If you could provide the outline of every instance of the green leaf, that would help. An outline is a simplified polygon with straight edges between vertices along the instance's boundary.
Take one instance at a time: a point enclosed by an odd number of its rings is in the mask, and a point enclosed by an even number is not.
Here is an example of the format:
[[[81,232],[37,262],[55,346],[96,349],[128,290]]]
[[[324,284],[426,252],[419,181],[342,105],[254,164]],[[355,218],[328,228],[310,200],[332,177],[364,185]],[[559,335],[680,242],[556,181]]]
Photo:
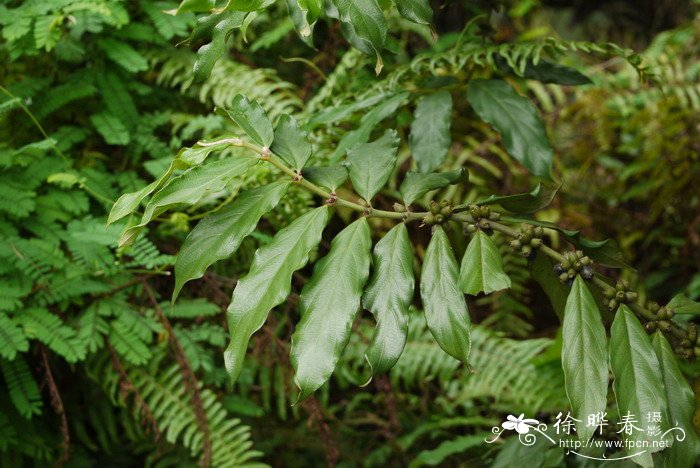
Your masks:
[[[147,59],[125,42],[113,39],[106,38],[98,39],[98,47],[103,50],[108,58],[128,71],[132,73],[148,70],[149,67]]]
[[[646,332],[632,311],[624,304],[618,308],[611,328],[610,351],[610,363],[614,378],[613,385],[620,417],[630,414],[635,416],[637,428],[644,424],[642,418],[646,418],[649,413],[659,413],[663,416],[661,423],[657,423],[663,432],[668,429],[667,402],[659,362]],[[634,458],[635,463],[648,467],[653,466],[651,453],[660,450],[664,447],[653,447],[651,442],[659,439],[649,436],[644,429],[625,436],[631,443],[650,444],[645,453]]]
[[[369,275],[371,239],[371,235],[367,219],[363,217],[354,222],[339,233],[332,242],[330,252],[316,264],[311,278],[301,291],[300,308],[301,319],[297,325],[291,339],[290,359],[295,371],[294,380],[300,391],[297,401],[307,397],[327,381],[334,369],[338,360],[350,337],[351,328],[360,307],[363,288]]]
[[[176,10],[174,14],[178,14],[186,12],[207,12],[211,10],[215,7],[215,0],[182,0],[182,1]]]
[[[309,22],[308,10],[302,10],[297,0],[286,0],[289,16],[297,33],[304,43],[313,48],[313,33],[315,22]]]
[[[145,225],[153,219],[171,207],[178,204],[186,204],[191,205],[195,203],[208,193],[215,193],[223,190],[231,179],[241,176],[249,169],[259,162],[259,158],[243,156],[232,158],[227,158],[205,165],[195,167],[170,180],[157,192],[153,196],[147,205],[140,222],[140,226]]]
[[[377,375],[385,372],[392,368],[399,358],[405,345],[408,328],[409,308],[413,298],[415,281],[413,273],[413,255],[411,244],[405,224],[401,223],[392,228],[375,246],[372,257],[373,273],[362,299],[363,307],[373,314],[377,323],[371,342],[365,353],[366,358],[372,369],[372,375]]]
[[[665,454],[665,466],[682,468],[694,466],[700,455],[700,439],[694,428],[693,419],[695,411],[695,394],[680,370],[676,356],[667,340],[659,330],[653,334],[652,344],[661,368],[661,372],[668,404],[668,417],[671,427],[679,427],[685,431],[685,438],[681,440],[677,439]]]
[[[306,23],[310,26],[314,24],[320,16],[323,9],[324,0],[298,0],[298,5],[300,9],[304,12],[305,16]]]
[[[387,23],[382,10],[376,0],[332,0],[337,9],[343,30],[350,43],[359,50],[369,55],[376,55],[377,60],[375,68],[376,75],[380,73],[383,67],[381,52],[387,39]]]
[[[497,204],[509,211],[516,213],[531,213],[542,209],[548,206],[556,195],[562,185],[544,182],[539,184],[531,192],[504,196],[492,196],[485,200],[478,202],[479,205],[492,205]]]
[[[424,97],[419,100],[414,113],[414,120],[411,125],[409,142],[413,158],[416,162],[420,172],[431,172],[443,163],[451,144],[451,136],[450,131],[452,108],[452,98],[450,93],[446,91],[440,91]]]
[[[347,164],[351,181],[358,194],[369,202],[372,198],[387,182],[396,165],[398,145],[400,141],[395,130],[387,130],[382,137],[370,143],[361,144],[348,151]]]
[[[692,300],[683,294],[679,294],[675,296],[668,302],[667,307],[674,310],[676,314],[700,315],[700,303]]]
[[[500,80],[484,80],[478,79],[470,81],[468,89],[468,98],[471,105],[480,118],[489,123],[501,134],[504,145],[509,153],[532,173],[551,181],[552,151],[542,122],[538,111],[527,98],[520,96],[507,82]]]
[[[433,19],[433,12],[429,0],[395,0],[399,12],[402,16],[411,21],[420,24],[430,24]]]
[[[127,127],[115,116],[107,112],[101,112],[103,113],[90,115],[90,121],[98,132],[104,139],[107,144],[114,145],[125,145],[129,143],[131,139],[130,133]]]
[[[537,80],[543,83],[548,83],[573,86],[580,85],[591,84],[592,82],[587,76],[575,69],[546,60],[540,60],[535,64],[532,59],[520,65],[520,70],[516,70],[508,64],[504,57],[498,56],[495,59],[497,65],[500,70],[517,74],[529,79]]]
[[[279,181],[274,183],[256,188],[242,193],[235,201],[201,220],[190,233],[181,247],[175,266],[175,286],[172,298],[174,302],[184,284],[189,280],[202,277],[207,268],[217,261],[227,258],[236,252],[244,238],[254,230],[261,216],[268,212],[277,205],[289,188],[291,181]]]
[[[292,274],[307,263],[310,251],[320,242],[323,229],[328,221],[329,207],[323,206],[308,212],[277,233],[269,244],[263,246],[257,250],[249,273],[238,281],[227,312],[230,337],[230,342],[224,354],[225,364],[228,373],[235,382],[241,371],[249,340],[253,333],[262,327],[271,309],[286,300],[290,292]]]
[[[41,415],[43,403],[39,387],[36,382],[32,374],[29,366],[23,357],[18,357],[11,361],[0,359],[0,370],[2,374],[4,382],[4,386],[9,394],[10,399],[17,409],[21,416],[30,420],[34,415]]]
[[[274,140],[271,147],[272,152],[279,156],[289,165],[298,171],[300,171],[306,163],[311,155],[312,149],[311,145],[308,141],[306,132],[301,129],[295,119],[287,114],[283,114],[279,119],[277,126],[274,132]]]
[[[504,289],[510,288],[511,284],[510,279],[503,270],[503,261],[497,247],[490,237],[482,231],[478,230],[468,245],[461,264],[459,279],[460,291],[473,295],[483,292],[487,294]]]
[[[193,69],[193,83],[199,83],[204,81],[209,77],[214,66],[219,59],[225,52],[227,39],[231,31],[242,26],[246,13],[238,11],[233,11],[227,10],[220,13],[213,14],[199,20],[189,40],[190,43],[196,42],[202,37],[210,35],[211,41],[200,47],[197,51],[197,57]]]
[[[394,113],[407,98],[408,93],[404,92],[393,95],[388,98],[362,116],[359,127],[345,134],[338,144],[330,162],[337,162],[346,152],[361,143],[366,143],[370,138],[372,132],[377,125]]]
[[[583,279],[578,275],[574,281],[565,306],[562,334],[562,366],[565,376],[566,391],[572,408],[573,416],[582,421],[576,424],[576,430],[580,439],[589,440],[596,431],[596,426],[588,426],[587,416],[605,412],[607,403],[608,377],[608,362],[606,332],[595,301]]]
[[[429,329],[441,348],[450,355],[466,364],[468,360],[471,345],[470,334],[470,319],[465,298],[460,290],[458,280],[458,266],[445,232],[441,227],[437,226],[425,254],[420,281],[420,292],[427,324]]]
[[[29,348],[29,344],[22,330],[8,315],[3,312],[0,312],[0,357],[10,360],[14,360],[18,352],[26,352]]]
[[[229,1],[224,8],[228,10],[233,10],[237,11],[250,12],[261,10],[275,3],[276,0],[229,0]]]
[[[222,112],[234,121],[238,126],[242,128],[251,139],[258,144],[264,147],[268,147],[272,144],[274,137],[274,133],[272,125],[265,112],[259,104],[255,101],[249,101],[243,94],[239,94],[233,99],[231,109],[216,109]]]
[[[430,191],[442,188],[448,185],[456,184],[462,180],[468,179],[468,173],[461,169],[439,173],[431,173],[427,174],[415,172],[407,172],[405,177],[399,188],[400,193],[405,204],[409,205]]]
[[[316,184],[327,188],[334,191],[348,179],[348,169],[344,166],[337,165],[339,166],[315,167],[310,167],[304,168],[302,173],[303,177]]]
[[[224,141],[219,143],[213,142],[204,145],[198,144],[190,148],[185,148],[181,149],[176,157],[171,163],[167,171],[157,180],[140,190],[122,195],[115,203],[110,212],[107,223],[108,225],[127,215],[131,214],[148,195],[158,190],[168,181],[175,170],[183,169],[200,164],[206,159],[211,152],[221,149],[229,143]]]

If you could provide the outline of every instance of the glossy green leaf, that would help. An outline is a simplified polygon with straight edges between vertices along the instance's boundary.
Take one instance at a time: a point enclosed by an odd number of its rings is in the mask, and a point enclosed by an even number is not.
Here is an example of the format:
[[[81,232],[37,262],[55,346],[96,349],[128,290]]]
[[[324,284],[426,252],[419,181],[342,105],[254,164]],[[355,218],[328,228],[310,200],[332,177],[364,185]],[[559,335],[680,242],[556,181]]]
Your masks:
[[[307,23],[310,25],[314,24],[320,16],[323,10],[324,0],[298,0],[298,4],[301,9],[305,14]]]
[[[164,212],[170,207],[182,203],[190,205],[195,203],[208,193],[213,193],[223,190],[228,182],[232,179],[243,175],[246,171],[259,162],[259,158],[243,156],[233,158],[225,158],[210,164],[197,166],[168,181],[160,190],[156,192],[146,206],[143,216],[140,221],[140,225],[145,225],[155,217]]]
[[[215,7],[215,0],[182,0],[177,9],[176,14],[187,12],[205,12],[209,11]]]
[[[480,118],[489,123],[500,133],[505,147],[509,153],[532,173],[546,179],[551,180],[551,170],[553,153],[546,134],[545,128],[538,111],[528,99],[520,95],[507,83],[501,80],[485,80],[478,79],[470,81],[468,89],[468,98],[471,105]]]
[[[274,137],[274,133],[272,125],[265,112],[259,104],[255,101],[249,101],[243,94],[239,94],[233,98],[231,109],[217,109],[217,112],[223,113],[233,120],[238,126],[242,128],[251,139],[256,143],[264,147],[268,147],[272,144]]]
[[[230,342],[224,354],[225,366],[234,382],[239,376],[250,338],[255,332],[261,328],[272,308],[286,300],[290,292],[292,273],[306,265],[310,251],[317,246],[321,239],[322,232],[329,218],[329,207],[323,206],[308,212],[295,220],[276,234],[270,243],[261,247],[256,251],[253,263],[248,274],[239,280],[234,291],[227,313],[230,336]]]
[[[668,302],[667,307],[674,310],[676,314],[700,315],[700,303],[692,300],[683,294],[679,294],[675,296]]]
[[[485,200],[478,202],[479,205],[493,205],[497,204],[509,211],[516,213],[530,213],[541,210],[549,205],[556,195],[562,185],[551,183],[539,183],[531,192],[506,196],[492,196]]]
[[[301,8],[299,4],[298,0],[286,0],[289,16],[299,37],[310,47],[314,47],[313,40],[313,33],[315,22],[309,22],[309,16],[307,15],[308,11]]]
[[[345,134],[338,144],[330,162],[337,162],[346,152],[361,143],[366,143],[370,138],[372,132],[377,125],[395,112],[406,99],[409,93],[403,92],[387,98],[362,116],[359,127]]]
[[[115,202],[110,212],[107,223],[108,225],[132,213],[141,203],[145,198],[155,191],[159,189],[168,181],[175,170],[189,167],[179,158],[175,158],[171,163],[167,171],[158,179],[142,189],[137,191],[124,194]]]
[[[316,184],[327,188],[333,191],[343,184],[347,180],[349,175],[348,170],[345,166],[337,165],[339,166],[313,167],[308,167],[303,169],[302,173],[303,177]]]
[[[657,331],[653,335],[652,344],[661,368],[661,372],[668,404],[668,415],[670,427],[678,427],[685,431],[684,440],[676,440],[666,453],[666,466],[683,468],[695,466],[695,464],[700,457],[700,439],[694,429],[693,418],[695,411],[695,395],[687,380],[681,372],[676,356],[667,340],[661,332]],[[674,436],[680,436],[677,430],[673,430]]]
[[[661,368],[649,337],[632,311],[625,305],[621,305],[617,311],[611,328],[610,351],[610,363],[614,378],[613,388],[615,393],[620,418],[629,414],[635,416],[636,426],[645,429],[646,418],[649,413],[661,413],[661,423],[656,423],[663,433],[668,427],[667,403]],[[658,440],[658,437],[649,436],[645,430],[640,430],[626,436],[627,440],[637,443],[650,445],[643,454],[633,458],[634,462],[646,467],[653,467],[651,452],[660,451],[662,447],[651,447],[652,440]],[[630,454],[640,451],[634,450]]]
[[[409,205],[430,191],[442,188],[448,185],[456,184],[461,181],[468,179],[468,173],[461,169],[439,173],[429,173],[407,172],[403,181],[399,188],[400,193],[405,204]]]
[[[306,132],[301,129],[295,119],[287,114],[283,114],[280,118],[274,132],[274,140],[271,147],[271,150],[293,168],[300,171],[306,163],[311,155],[312,149],[311,145],[308,140]]]
[[[275,3],[276,0],[229,0],[224,9],[237,11],[250,12],[261,10]]]
[[[452,98],[450,93],[446,91],[439,91],[424,97],[419,100],[414,113],[414,120],[411,125],[409,142],[413,158],[416,162],[420,172],[431,172],[443,163],[451,144],[451,136],[450,132],[452,108]]]
[[[348,151],[347,164],[351,181],[358,194],[369,202],[372,198],[387,182],[396,165],[398,145],[400,141],[395,130],[387,130],[382,137],[372,142],[358,145]]]
[[[399,12],[402,16],[411,21],[420,24],[430,24],[433,19],[433,12],[429,0],[395,0],[396,5]]]
[[[200,19],[189,40],[190,43],[197,42],[200,37],[211,37],[210,41],[199,48],[196,53],[197,57],[193,69],[193,83],[199,83],[205,81],[210,75],[216,63],[226,51],[226,41],[231,31],[242,26],[246,14],[239,11],[234,11],[226,10],[220,13],[216,13],[204,18]]]
[[[244,192],[232,203],[202,219],[189,234],[181,248],[175,264],[175,286],[172,298],[174,302],[183,286],[187,281],[202,277],[208,267],[217,261],[227,258],[236,252],[244,238],[254,230],[261,216],[268,212],[277,205],[288,189],[291,181],[286,180],[272,183]]]
[[[455,257],[446,234],[441,227],[437,226],[425,254],[420,281],[420,292],[427,324],[432,334],[442,349],[447,353],[466,364],[468,360],[471,345],[470,334],[471,323],[464,294],[460,290],[458,279],[459,274],[458,267]]]
[[[301,318],[291,338],[290,360],[295,370],[294,380],[300,391],[298,400],[307,397],[327,381],[331,375],[341,354],[349,339],[352,325],[359,310],[363,288],[369,275],[371,239],[370,229],[367,219],[362,217],[341,231],[332,242],[330,252],[316,264],[311,278],[302,290],[300,301]]]
[[[364,355],[371,366],[373,376],[386,372],[397,362],[404,348],[408,329],[409,307],[413,298],[415,281],[413,271],[413,254],[407,229],[404,223],[399,223],[393,228],[375,245],[372,256],[373,272],[362,299],[363,307],[375,315],[376,327],[370,344]]]
[[[459,279],[460,291],[473,295],[483,292],[487,294],[504,289],[510,288],[511,282],[503,268],[503,261],[497,247],[490,237],[482,231],[478,230],[468,245],[461,264]]]
[[[562,366],[565,376],[566,391],[571,405],[573,416],[582,421],[576,424],[576,431],[579,438],[583,440],[591,439],[597,427],[587,425],[588,416],[605,412],[607,404],[608,378],[608,354],[606,332],[597,305],[584,280],[578,275],[574,281],[566,302],[562,330]]]
[[[349,42],[357,49],[369,55],[375,55],[377,59],[375,70],[376,74],[380,73],[383,67],[381,53],[387,38],[387,23],[382,10],[376,0],[332,0],[337,9],[343,30]]]

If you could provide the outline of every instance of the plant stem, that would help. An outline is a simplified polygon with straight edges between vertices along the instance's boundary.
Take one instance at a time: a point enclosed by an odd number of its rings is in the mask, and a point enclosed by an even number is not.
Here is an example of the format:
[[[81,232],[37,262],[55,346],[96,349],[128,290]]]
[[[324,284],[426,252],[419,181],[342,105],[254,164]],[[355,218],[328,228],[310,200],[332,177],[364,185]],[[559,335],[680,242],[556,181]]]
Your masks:
[[[420,220],[429,214],[428,212],[397,212],[375,209],[370,206],[366,206],[338,197],[334,192],[330,192],[304,178],[301,174],[287,166],[282,160],[267,148],[236,138],[230,138],[230,143],[235,146],[241,146],[249,149],[259,154],[261,159],[269,162],[300,185],[311,192],[324,198],[326,203],[346,207],[361,212],[366,216],[401,220],[405,222]],[[472,223],[476,221],[470,214],[462,212],[468,210],[469,204],[455,206],[453,213],[449,220],[461,223]],[[628,306],[640,317],[647,321],[655,322],[659,319],[653,312],[637,303],[632,303]],[[517,238],[520,234],[515,229],[495,221],[488,220],[492,229],[513,238]],[[541,245],[538,250],[561,264],[566,258],[549,246]],[[669,332],[677,338],[682,339],[687,338],[687,333],[677,324],[671,320],[667,320],[671,325]],[[590,281],[604,291],[615,289],[600,278],[595,275]]]

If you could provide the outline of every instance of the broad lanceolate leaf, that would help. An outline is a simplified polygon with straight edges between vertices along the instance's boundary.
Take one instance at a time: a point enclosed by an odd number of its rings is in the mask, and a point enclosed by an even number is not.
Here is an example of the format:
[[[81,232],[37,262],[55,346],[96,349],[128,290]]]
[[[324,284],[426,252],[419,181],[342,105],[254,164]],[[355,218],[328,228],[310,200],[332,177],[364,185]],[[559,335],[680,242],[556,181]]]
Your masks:
[[[300,9],[304,12],[306,24],[308,25],[308,32],[305,34],[306,31],[300,29],[301,36],[308,36],[311,32],[310,27],[316,22],[320,15],[323,9],[324,0],[298,0],[297,2]]]
[[[201,277],[209,266],[217,261],[227,258],[237,250],[244,238],[252,232],[261,217],[279,203],[289,187],[291,181],[280,181],[244,192],[235,201],[200,221],[187,237],[180,250],[175,266],[175,286],[173,294],[173,301],[176,299],[182,287],[187,281]]]
[[[276,234],[270,243],[257,250],[249,273],[238,281],[227,312],[231,340],[224,354],[226,370],[234,380],[239,376],[249,341],[253,333],[262,327],[270,310],[284,301],[290,293],[292,273],[307,264],[309,252],[318,245],[329,216],[329,208],[325,206],[315,209],[301,216]]]
[[[532,276],[539,284],[547,296],[558,318],[563,322],[565,307],[570,290],[566,284],[559,281],[553,281],[553,268],[557,262],[546,255],[534,255],[528,265]]]
[[[700,303],[692,300],[683,294],[678,294],[671,299],[667,305],[667,307],[673,309],[677,315],[678,314],[700,315]]]
[[[407,19],[418,24],[431,24],[433,17],[433,13],[429,0],[395,0],[399,13]]]
[[[588,425],[588,415],[606,412],[608,381],[608,353],[605,329],[595,301],[583,279],[577,275],[566,302],[563,322],[562,339],[562,367],[564,371],[566,390],[572,408],[573,416],[582,421],[576,424],[577,435],[583,440],[588,440],[594,433],[597,427]]]
[[[476,113],[485,121],[491,124],[501,135],[505,146],[510,155],[516,159],[535,175],[551,180],[552,150],[549,143],[544,126],[537,110],[528,99],[520,95],[507,83],[501,80],[473,80],[469,83],[468,92],[468,99]]]
[[[157,180],[140,190],[122,195],[113,206],[108,219],[108,225],[133,212],[148,195],[158,190],[168,181],[175,170],[183,169],[200,164],[206,159],[211,152],[222,149],[230,143],[225,141],[217,142],[212,142],[208,142],[203,145],[198,143],[192,147],[188,147],[181,149],[176,157],[171,163],[167,171]]]
[[[294,330],[290,354],[291,362],[296,371],[294,380],[300,390],[299,399],[305,398],[326,382],[331,375],[342,352],[348,342],[353,321],[360,309],[360,304],[363,288],[369,275],[371,239],[370,229],[366,218],[360,218],[340,232],[332,242],[330,252],[316,264],[311,278],[302,290],[300,302],[301,319]]]
[[[674,352],[662,332],[658,331],[653,335],[652,344],[660,365],[668,404],[669,427],[679,427],[685,431],[685,440],[677,439],[671,447],[665,452],[665,465],[669,467],[689,468],[695,465],[700,456],[700,439],[694,429],[693,418],[695,410],[695,399],[694,392],[681,372]],[[671,434],[680,435],[676,430]]]
[[[619,414],[621,418],[630,414],[635,416],[636,426],[644,429],[645,419],[649,413],[658,413],[662,416],[661,423],[656,423],[663,433],[668,427],[667,404],[660,366],[649,337],[632,311],[625,305],[621,305],[618,309],[611,328],[610,351],[610,363],[614,378],[614,388]],[[644,430],[631,432],[626,438],[637,443],[650,445],[644,454],[633,458],[634,462],[646,467],[653,466],[651,452],[660,451],[663,447],[652,447],[651,441],[659,439],[650,435]],[[633,449],[632,454],[639,450]]]
[[[459,284],[463,292],[473,295],[483,292],[487,294],[504,289],[510,288],[511,284],[510,279],[503,270],[503,261],[497,247],[489,236],[479,229],[468,245],[462,261],[459,276]]]
[[[373,314],[377,323],[372,340],[365,354],[374,375],[386,372],[397,362],[405,346],[409,318],[408,311],[413,297],[415,281],[413,273],[413,253],[405,223],[400,223],[390,230],[375,246],[373,253],[373,273],[362,299],[363,307]]]
[[[544,182],[537,185],[531,192],[506,196],[492,196],[485,200],[477,203],[481,205],[492,205],[497,204],[509,211],[516,213],[531,213],[542,209],[549,205],[562,185]]]
[[[432,334],[442,349],[449,354],[467,364],[471,345],[470,336],[470,319],[465,298],[459,287],[458,278],[459,273],[457,264],[446,234],[442,228],[437,226],[426,252],[421,273],[420,286],[420,292],[427,324]]]
[[[223,190],[228,182],[233,178],[243,175],[246,171],[259,162],[258,158],[246,156],[240,156],[233,158],[227,158],[205,165],[195,167],[170,180],[157,192],[153,196],[146,207],[139,226],[143,226],[172,206],[180,203],[191,204],[195,203],[208,193],[213,193]]]
[[[395,130],[387,130],[383,136],[373,142],[361,144],[348,151],[347,165],[349,169],[350,178],[357,193],[369,202],[376,193],[385,185],[396,165],[398,145],[400,141]]]
[[[431,173],[427,174],[415,172],[407,172],[405,177],[399,189],[403,200],[406,205],[409,205],[430,191],[442,188],[448,185],[455,184],[463,180],[468,179],[468,173],[461,169],[439,173]]]
[[[420,172],[431,172],[442,164],[451,144],[450,130],[452,107],[452,97],[448,91],[440,91],[424,97],[420,99],[414,113],[414,120],[411,126],[409,142],[412,154]]]
[[[344,183],[348,178],[348,170],[345,166],[337,165],[338,166],[314,167],[310,167],[304,168],[302,173],[303,177],[316,184],[327,188],[333,191]]]
[[[229,1],[224,8],[231,10],[249,12],[261,10],[273,4],[277,0],[229,0]]]
[[[230,109],[221,109],[225,114],[235,122],[238,126],[242,128],[251,139],[258,144],[265,147],[269,147],[272,143],[274,138],[274,133],[272,125],[265,112],[259,104],[255,101],[251,102],[244,96],[240,94],[234,98]]]
[[[378,75],[383,67],[383,61],[381,55],[387,36],[387,23],[382,10],[376,0],[333,0],[333,4],[336,6],[343,30],[349,42],[360,51],[369,55],[376,55],[377,61],[375,71]]]
[[[193,82],[197,83],[205,81],[210,75],[215,64],[224,53],[226,48],[226,41],[230,32],[234,29],[241,27],[245,18],[246,14],[239,11],[226,10],[220,13],[216,13],[198,20],[197,24],[190,38],[190,42],[193,42],[201,37],[211,36],[211,41],[200,47],[197,51],[197,57],[193,69]]]
[[[270,149],[288,164],[298,171],[302,169],[311,155],[312,149],[311,145],[308,140],[306,132],[301,129],[295,119],[287,114],[283,114],[279,119],[277,126],[274,132],[274,140]]]

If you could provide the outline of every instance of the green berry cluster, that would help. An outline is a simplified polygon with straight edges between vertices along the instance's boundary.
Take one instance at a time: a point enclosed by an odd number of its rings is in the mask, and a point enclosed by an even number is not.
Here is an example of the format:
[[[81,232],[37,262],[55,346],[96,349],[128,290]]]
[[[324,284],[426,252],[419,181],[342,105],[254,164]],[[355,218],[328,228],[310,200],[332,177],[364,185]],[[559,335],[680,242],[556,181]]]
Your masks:
[[[593,261],[580,250],[563,253],[564,261],[554,266],[554,271],[562,282],[569,282],[573,280],[577,274],[580,274],[583,279],[588,280],[593,279],[593,271],[592,267]]]
[[[685,338],[676,336],[672,342],[674,346],[674,352],[678,355],[686,359],[690,359],[694,357],[700,357],[700,338],[698,337],[697,326],[693,323],[689,323]],[[656,316],[656,320],[649,321],[644,325],[647,331],[652,332],[659,330],[667,334],[671,332],[673,327],[670,321],[675,315],[675,311],[667,306],[661,307],[657,302],[649,302],[646,308]],[[669,338],[674,338],[672,334]]]
[[[637,298],[637,293],[630,290],[630,283],[624,280],[617,281],[615,289],[606,289],[602,292],[605,298],[605,303],[611,311],[616,310],[620,304],[633,303]]]
[[[500,213],[496,212],[492,212],[489,206],[481,206],[473,204],[468,207],[469,214],[475,222],[466,224],[464,229],[466,233],[473,233],[480,229],[486,234],[491,235],[493,231],[490,221],[498,221],[500,218]]]
[[[521,252],[523,256],[530,257],[535,249],[539,248],[543,243],[542,237],[544,234],[544,229],[538,226],[536,227],[526,223],[522,223],[518,237],[510,242],[510,247],[517,251]]]
[[[429,203],[429,212],[423,219],[423,223],[429,226],[439,224],[443,224],[448,221],[452,214],[452,204],[447,200],[443,200],[439,203],[434,200]]]

